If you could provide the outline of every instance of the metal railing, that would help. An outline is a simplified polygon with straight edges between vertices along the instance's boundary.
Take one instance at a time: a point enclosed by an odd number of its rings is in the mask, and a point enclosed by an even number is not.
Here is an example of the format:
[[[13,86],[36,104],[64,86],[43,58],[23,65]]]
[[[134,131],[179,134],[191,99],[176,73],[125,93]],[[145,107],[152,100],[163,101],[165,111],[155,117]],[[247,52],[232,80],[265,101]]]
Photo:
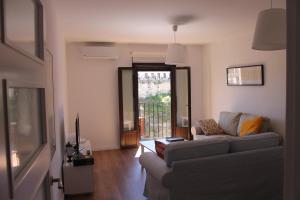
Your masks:
[[[141,137],[145,139],[149,138],[159,138],[164,137],[171,136],[171,104],[169,103],[155,102],[142,102],[140,103],[139,104],[139,119],[140,131]]]

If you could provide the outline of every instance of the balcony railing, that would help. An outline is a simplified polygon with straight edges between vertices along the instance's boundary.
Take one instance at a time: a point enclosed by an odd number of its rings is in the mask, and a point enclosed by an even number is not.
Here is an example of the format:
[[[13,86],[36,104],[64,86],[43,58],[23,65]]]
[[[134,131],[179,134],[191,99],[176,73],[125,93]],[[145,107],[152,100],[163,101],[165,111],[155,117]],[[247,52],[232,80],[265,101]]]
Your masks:
[[[155,102],[141,102],[143,103],[139,103],[139,121],[141,138],[144,139],[159,138],[164,137],[171,136],[171,104],[169,103]]]

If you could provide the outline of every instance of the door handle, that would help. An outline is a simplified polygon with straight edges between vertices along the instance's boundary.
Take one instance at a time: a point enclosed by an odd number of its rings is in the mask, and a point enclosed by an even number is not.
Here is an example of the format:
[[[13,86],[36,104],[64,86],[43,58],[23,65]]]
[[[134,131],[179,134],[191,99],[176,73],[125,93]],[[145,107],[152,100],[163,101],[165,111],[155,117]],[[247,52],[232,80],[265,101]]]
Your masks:
[[[63,189],[63,184],[60,178],[53,178],[51,175],[50,178],[50,184],[52,187],[54,183],[58,183],[58,189]]]

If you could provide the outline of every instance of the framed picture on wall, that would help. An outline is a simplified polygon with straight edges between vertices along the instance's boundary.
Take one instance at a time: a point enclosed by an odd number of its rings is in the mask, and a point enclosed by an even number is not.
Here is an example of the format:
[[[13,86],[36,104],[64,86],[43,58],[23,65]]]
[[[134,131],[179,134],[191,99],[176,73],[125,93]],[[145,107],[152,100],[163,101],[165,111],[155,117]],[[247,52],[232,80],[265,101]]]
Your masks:
[[[264,65],[253,65],[251,66],[246,66],[234,67],[230,67],[226,69],[227,73],[227,85],[230,86],[260,86],[264,85]]]

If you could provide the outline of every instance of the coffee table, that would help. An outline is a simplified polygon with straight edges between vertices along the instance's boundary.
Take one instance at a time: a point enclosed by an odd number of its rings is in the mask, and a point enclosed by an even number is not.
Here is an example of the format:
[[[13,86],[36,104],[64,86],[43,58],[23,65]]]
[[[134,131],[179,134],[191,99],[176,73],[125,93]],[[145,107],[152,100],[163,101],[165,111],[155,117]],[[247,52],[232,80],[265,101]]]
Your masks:
[[[144,140],[145,141],[140,141],[139,143],[141,147],[141,153],[142,155],[145,151],[145,148],[149,150],[154,153],[156,153],[155,144],[155,140]],[[159,138],[161,139],[156,139],[156,141],[158,141],[164,143],[166,145],[170,144],[172,142],[169,142],[165,139],[167,138]],[[184,139],[184,141],[189,141],[185,139]]]
[[[139,143],[141,147],[141,154],[143,154],[145,152],[145,148],[149,150],[154,153],[156,153],[155,146],[155,141],[153,140],[143,140],[145,141],[140,141]],[[167,144],[171,143],[169,142],[164,138],[160,139],[157,139],[157,141],[159,141],[167,145]]]

